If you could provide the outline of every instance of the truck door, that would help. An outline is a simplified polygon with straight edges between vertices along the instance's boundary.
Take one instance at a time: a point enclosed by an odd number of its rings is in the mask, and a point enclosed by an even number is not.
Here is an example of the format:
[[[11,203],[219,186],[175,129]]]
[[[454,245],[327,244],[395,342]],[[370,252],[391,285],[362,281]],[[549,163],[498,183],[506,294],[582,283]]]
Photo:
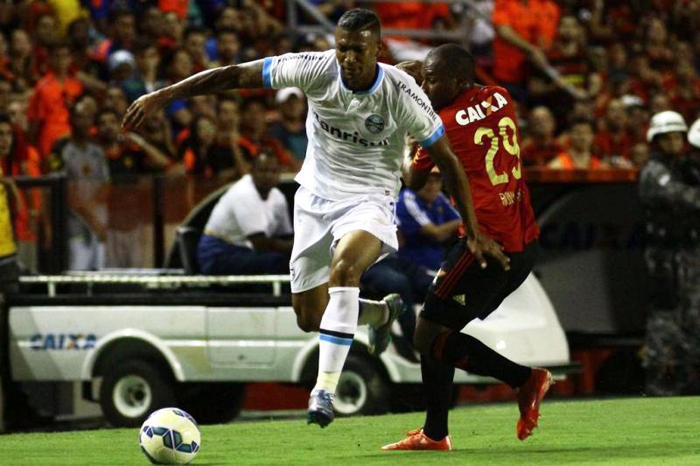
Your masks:
[[[277,307],[242,307],[207,307],[207,322],[208,352],[210,361],[213,366],[242,366],[269,365],[274,362],[275,354],[277,315]]]

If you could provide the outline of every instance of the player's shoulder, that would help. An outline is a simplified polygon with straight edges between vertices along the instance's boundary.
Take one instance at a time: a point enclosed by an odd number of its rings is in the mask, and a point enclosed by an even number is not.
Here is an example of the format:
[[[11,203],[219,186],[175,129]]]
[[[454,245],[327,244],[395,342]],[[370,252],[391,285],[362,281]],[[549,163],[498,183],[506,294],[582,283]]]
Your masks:
[[[407,73],[395,67],[395,66],[383,63],[379,63],[380,68],[384,71],[386,82],[394,89],[401,92],[396,95],[411,95],[421,88],[420,87],[413,77]]]

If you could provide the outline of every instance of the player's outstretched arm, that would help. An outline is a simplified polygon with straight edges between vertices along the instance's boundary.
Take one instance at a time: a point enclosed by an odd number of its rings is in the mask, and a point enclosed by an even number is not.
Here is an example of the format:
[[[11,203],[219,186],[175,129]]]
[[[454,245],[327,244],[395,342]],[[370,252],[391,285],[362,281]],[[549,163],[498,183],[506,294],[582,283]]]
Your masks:
[[[484,256],[488,255],[499,261],[505,270],[509,270],[509,259],[503,252],[503,247],[479,231],[470,187],[466,173],[451,148],[447,136],[444,135],[429,147],[424,149],[438,166],[445,182],[448,190],[454,199],[465,227],[467,245],[483,269],[487,264]]]
[[[262,71],[263,67],[263,59],[237,65],[231,65],[203,71],[179,82],[143,96],[133,102],[127,111],[122,124],[123,129],[131,130],[139,126],[147,116],[160,109],[173,100],[206,94],[213,94],[231,89],[246,88],[259,88],[263,87]]]

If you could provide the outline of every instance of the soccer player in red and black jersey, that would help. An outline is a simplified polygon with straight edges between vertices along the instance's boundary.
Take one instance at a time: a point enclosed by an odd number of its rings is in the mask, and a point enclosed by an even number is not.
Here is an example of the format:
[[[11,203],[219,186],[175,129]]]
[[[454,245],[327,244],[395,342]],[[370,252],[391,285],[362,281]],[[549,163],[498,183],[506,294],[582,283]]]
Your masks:
[[[516,429],[518,438],[524,441],[537,425],[540,403],[552,382],[549,371],[520,365],[504,357],[471,336],[460,332],[474,318],[483,319],[496,309],[506,297],[521,285],[531,271],[537,255],[539,230],[530,203],[529,193],[522,176],[516,117],[512,99],[508,91],[500,87],[474,85],[474,64],[469,52],[453,43],[434,48],[428,55],[421,69],[422,87],[443,120],[450,143],[468,177],[473,205],[478,225],[478,231],[461,232],[462,239],[450,250],[428,293],[415,333],[415,346],[420,351],[423,382],[427,400],[427,416],[423,428],[411,431],[406,439],[384,446],[383,450],[450,450],[452,445],[448,432],[448,415],[455,367],[476,374],[494,377],[517,389],[520,414]],[[503,267],[490,258],[485,266],[473,257],[468,246],[473,236],[484,233],[499,243],[510,260],[510,267]],[[419,151],[405,160],[403,173],[407,185],[415,189],[424,183],[434,163],[427,154]]]

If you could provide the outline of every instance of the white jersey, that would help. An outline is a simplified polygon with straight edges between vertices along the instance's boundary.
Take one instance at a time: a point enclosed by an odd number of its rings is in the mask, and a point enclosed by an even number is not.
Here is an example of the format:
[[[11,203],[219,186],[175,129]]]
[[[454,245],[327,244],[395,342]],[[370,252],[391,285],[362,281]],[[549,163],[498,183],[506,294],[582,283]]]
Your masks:
[[[424,147],[429,147],[445,133],[439,116],[433,110],[429,100],[412,77],[392,66],[379,63],[376,81],[368,91],[354,93],[343,84],[334,49],[322,52],[291,53],[279,56],[265,58],[263,66],[263,84],[272,88],[299,87],[306,94],[309,106],[306,122],[308,141],[306,156],[301,170],[296,177],[297,182],[319,197],[331,200],[340,200],[365,194],[389,195],[396,199],[400,185],[400,168],[405,145],[405,137],[408,133]]]
[[[267,199],[263,199],[255,186],[251,175],[247,174],[233,184],[219,200],[213,210],[207,222],[204,232],[209,235],[215,236],[234,245],[254,249],[252,242],[247,238],[253,234],[262,233],[269,238],[278,236],[291,235],[293,231],[286,198],[278,188],[272,188],[269,193]],[[254,211],[257,215],[249,215]]]

